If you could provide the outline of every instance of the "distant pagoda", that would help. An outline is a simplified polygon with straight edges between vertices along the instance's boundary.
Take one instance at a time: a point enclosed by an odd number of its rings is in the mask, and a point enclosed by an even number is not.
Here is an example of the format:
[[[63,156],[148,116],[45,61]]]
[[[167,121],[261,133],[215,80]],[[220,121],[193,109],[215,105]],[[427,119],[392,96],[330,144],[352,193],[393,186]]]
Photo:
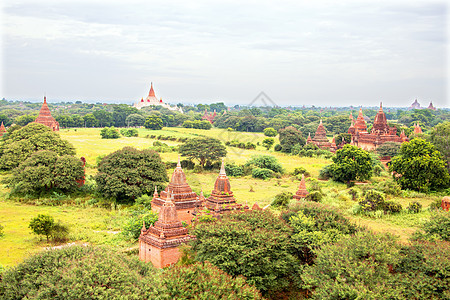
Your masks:
[[[59,131],[59,123],[52,117],[51,113],[47,104],[46,97],[44,97],[44,102],[41,108],[38,116],[34,122],[42,124],[52,129],[52,131]]]
[[[2,137],[7,131],[4,125],[3,120],[0,127],[0,137]]]
[[[151,85],[148,96],[144,99],[145,98],[141,98],[141,100],[133,104],[133,107],[139,109],[150,106],[154,105],[155,106],[161,106],[170,110],[174,111],[178,111],[182,112],[181,108],[180,108],[176,106],[172,106],[163,102],[162,98],[158,99],[156,96],[153,86],[152,82]]]
[[[201,206],[201,201],[195,192],[193,192],[186,179],[186,176],[181,166],[180,159],[178,157],[178,163],[172,175],[171,180],[165,190],[158,195],[156,188],[151,202],[152,210],[156,212],[160,211],[165,202],[169,201],[173,201],[177,211],[180,220],[190,224],[193,217],[192,213],[197,207]]]

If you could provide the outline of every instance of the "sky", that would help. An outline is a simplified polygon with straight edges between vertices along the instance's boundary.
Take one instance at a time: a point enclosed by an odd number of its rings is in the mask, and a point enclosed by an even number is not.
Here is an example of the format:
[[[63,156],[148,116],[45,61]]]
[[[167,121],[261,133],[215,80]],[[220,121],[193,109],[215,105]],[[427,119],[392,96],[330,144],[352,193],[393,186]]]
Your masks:
[[[261,105],[258,95],[264,91],[266,103],[282,106],[361,106],[378,106],[381,100],[384,106],[391,107],[409,106],[416,98],[425,107],[431,100],[436,107],[450,107],[449,95],[448,60],[449,7],[446,1],[419,0],[354,0],[326,1],[322,0],[272,1],[156,1],[42,0],[38,1],[4,0],[1,5],[1,82],[0,99],[41,101],[45,94],[49,102],[72,101],[119,103],[131,104],[147,95],[152,81],[157,96],[170,103],[204,103],[223,102],[228,105]]]

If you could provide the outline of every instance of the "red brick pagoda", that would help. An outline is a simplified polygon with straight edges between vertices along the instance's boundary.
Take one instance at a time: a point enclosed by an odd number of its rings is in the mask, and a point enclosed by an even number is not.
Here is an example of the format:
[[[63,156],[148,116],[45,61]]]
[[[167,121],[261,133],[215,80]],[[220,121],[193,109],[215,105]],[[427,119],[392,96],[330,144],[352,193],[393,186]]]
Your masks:
[[[306,182],[305,184],[304,174],[302,174],[302,178],[300,182],[299,187],[297,191],[293,196],[294,199],[299,200],[305,198],[309,193],[306,188]]]
[[[0,128],[0,137],[2,137],[7,131],[5,127],[3,122],[2,121]]]
[[[422,134],[423,132],[418,122],[417,125],[415,122],[414,127],[414,134]]]
[[[326,130],[324,126],[323,127],[322,119],[321,119],[315,134],[314,138],[311,139],[310,134],[309,135],[307,141],[307,143],[312,143],[318,146],[319,148],[324,149],[328,149],[332,148],[332,144],[329,142],[327,137],[326,136]]]
[[[52,131],[59,131],[59,124],[52,116],[46,101],[46,97],[44,97],[44,102],[42,106],[38,116],[34,122],[42,124],[52,129]]]
[[[159,213],[165,202],[169,201],[173,201],[177,211],[180,220],[190,224],[193,217],[192,214],[195,208],[201,206],[201,201],[195,192],[193,192],[186,180],[186,175],[181,167],[180,160],[178,157],[178,163],[173,173],[169,184],[164,191],[162,191],[159,196],[155,187],[154,195],[152,201],[151,200],[152,211]]]
[[[210,197],[207,198],[205,205],[208,210],[212,210],[220,212],[231,210],[236,208],[240,208],[242,206],[237,204],[230,186],[230,182],[226,174],[225,169],[224,162],[222,159],[222,163],[219,175],[215,182],[214,188],[211,193]]]
[[[211,124],[214,122],[214,118],[218,115],[217,114],[215,109],[213,113],[209,113],[208,115],[206,108],[204,114],[202,117],[203,120],[208,120]]]
[[[175,264],[181,256],[178,246],[194,238],[188,235],[188,229],[183,227],[181,222],[178,218],[176,206],[169,198],[162,206],[159,212],[159,217],[155,224],[147,229],[146,230],[144,222],[139,239],[139,260],[147,262],[151,261],[156,268],[163,268]]]
[[[361,108],[357,119],[355,123],[350,126],[348,133],[351,134],[352,138],[351,144],[355,145],[363,149],[367,150],[371,150],[375,149],[382,144],[386,142],[397,142],[401,143],[408,140],[407,136],[400,137],[396,135],[397,128],[393,127],[389,127],[387,123],[386,115],[384,113],[382,108],[382,104],[380,102],[380,109],[375,117],[373,125],[370,133],[367,132],[367,126],[362,113],[362,109]]]

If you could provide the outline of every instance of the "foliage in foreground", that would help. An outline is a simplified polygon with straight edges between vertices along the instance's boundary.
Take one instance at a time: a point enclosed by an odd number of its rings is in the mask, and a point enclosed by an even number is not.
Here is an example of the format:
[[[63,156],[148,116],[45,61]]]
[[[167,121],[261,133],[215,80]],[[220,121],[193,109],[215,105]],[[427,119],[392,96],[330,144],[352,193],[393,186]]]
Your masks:
[[[95,178],[99,192],[106,198],[114,198],[119,201],[132,201],[143,194],[150,194],[154,191],[155,185],[160,190],[164,188],[165,183],[168,179],[164,164],[161,160],[160,155],[151,150],[140,150],[130,147],[126,147],[109,154],[102,159],[99,165],[97,174]]]
[[[413,238],[420,240],[427,240],[431,241],[440,240],[450,242],[450,212],[446,211],[436,211],[438,212],[433,212],[429,220],[425,222],[422,226],[423,231],[419,231],[414,234]]]
[[[16,267],[7,270],[1,275],[0,288],[0,298],[5,299],[150,299],[255,299],[262,299],[257,289],[246,284],[244,279],[240,277],[234,278],[221,271],[209,263],[170,268],[163,270],[155,270],[150,263],[140,262],[137,257],[128,257],[122,253],[104,248],[73,246],[55,250],[50,250],[42,252],[30,257]]]
[[[212,223],[201,223],[196,225],[191,233],[198,238],[191,243],[195,253],[195,260],[203,262],[208,261],[222,270],[233,276],[243,275],[249,284],[254,285],[265,294],[286,289],[293,281],[298,270],[299,261],[292,254],[293,248],[289,237],[291,230],[285,222],[268,211],[249,211],[224,215],[222,219]]]

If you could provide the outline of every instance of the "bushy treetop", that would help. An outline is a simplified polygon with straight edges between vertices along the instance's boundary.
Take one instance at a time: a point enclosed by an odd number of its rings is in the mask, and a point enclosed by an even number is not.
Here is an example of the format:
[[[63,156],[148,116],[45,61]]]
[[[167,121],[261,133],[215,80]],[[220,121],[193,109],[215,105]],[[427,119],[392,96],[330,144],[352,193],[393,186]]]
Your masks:
[[[188,140],[179,147],[180,154],[186,157],[191,160],[194,159],[198,161],[202,167],[206,165],[206,161],[215,161],[225,157],[227,153],[227,151],[224,145],[219,139],[207,137],[200,137],[198,138],[193,138]]]
[[[369,179],[372,175],[373,166],[372,163],[372,158],[368,152],[356,146],[346,144],[342,149],[336,151],[336,155],[332,157],[333,163],[330,167],[330,172],[334,180],[348,183],[352,180],[365,180]]]

